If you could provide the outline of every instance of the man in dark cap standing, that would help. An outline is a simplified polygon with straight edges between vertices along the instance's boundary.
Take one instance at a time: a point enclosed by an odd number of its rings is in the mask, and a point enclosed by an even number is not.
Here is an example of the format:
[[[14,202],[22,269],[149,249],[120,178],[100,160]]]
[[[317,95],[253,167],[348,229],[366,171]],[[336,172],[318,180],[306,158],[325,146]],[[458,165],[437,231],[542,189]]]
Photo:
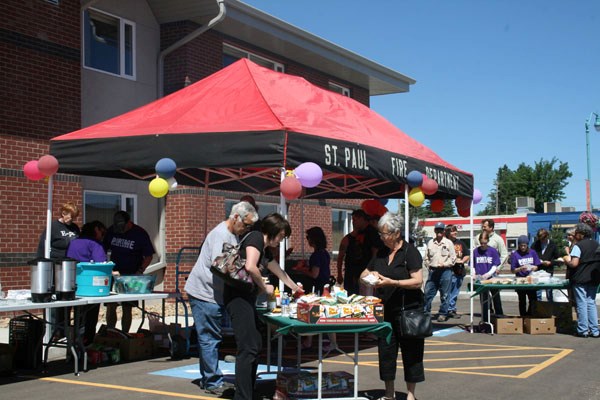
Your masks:
[[[114,215],[113,220],[113,224],[108,230],[104,240],[104,244],[105,250],[111,252],[110,258],[115,264],[113,274],[120,275],[129,275],[142,274],[151,261],[154,253],[154,248],[147,232],[141,227],[132,222],[129,214],[124,211],[117,211]],[[132,308],[136,302],[122,302],[122,319],[121,323],[123,332],[128,332],[131,326],[132,316]],[[106,319],[108,327],[114,328],[117,321],[116,307],[119,305],[115,303],[108,303]]]
[[[456,254],[453,243],[444,235],[445,228],[445,224],[441,222],[437,222],[434,227],[435,237],[429,241],[424,261],[425,267],[429,268],[429,272],[428,279],[425,286],[425,311],[430,312],[433,299],[439,290],[440,293],[440,307],[437,322],[444,322],[448,320],[449,303],[452,284],[452,269],[456,260]]]

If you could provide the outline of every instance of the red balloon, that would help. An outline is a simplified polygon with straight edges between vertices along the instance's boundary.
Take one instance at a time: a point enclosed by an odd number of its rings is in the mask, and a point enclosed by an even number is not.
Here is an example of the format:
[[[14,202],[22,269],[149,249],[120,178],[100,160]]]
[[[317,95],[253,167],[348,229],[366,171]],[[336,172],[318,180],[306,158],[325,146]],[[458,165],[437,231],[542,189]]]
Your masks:
[[[462,217],[466,217],[470,216],[470,209],[468,208],[466,209],[459,209],[457,210],[459,215]]]
[[[421,189],[425,195],[432,195],[436,193],[438,189],[438,183],[433,179],[428,178],[423,181],[423,182],[421,186]]]
[[[302,185],[298,179],[294,176],[288,176],[281,182],[280,187],[281,193],[285,199],[290,200],[296,199],[301,196],[302,190]]]
[[[33,160],[26,163],[23,168],[24,173],[27,178],[35,181],[44,178],[44,174],[39,170],[38,166],[38,162],[37,160]]]
[[[444,208],[445,204],[444,200],[440,199],[435,199],[430,201],[430,208],[432,212],[441,212]]]
[[[469,209],[471,205],[471,199],[467,197],[462,196],[458,196],[455,200],[455,204],[457,209],[461,210],[462,209]]]
[[[39,159],[38,164],[38,168],[40,172],[46,176],[51,176],[55,174],[59,169],[59,165],[58,161],[54,156],[50,155],[44,155]]]
[[[370,216],[374,216],[377,215],[380,209],[381,203],[380,204],[378,200],[371,199],[373,200],[366,200],[361,203],[361,207],[364,212]]]

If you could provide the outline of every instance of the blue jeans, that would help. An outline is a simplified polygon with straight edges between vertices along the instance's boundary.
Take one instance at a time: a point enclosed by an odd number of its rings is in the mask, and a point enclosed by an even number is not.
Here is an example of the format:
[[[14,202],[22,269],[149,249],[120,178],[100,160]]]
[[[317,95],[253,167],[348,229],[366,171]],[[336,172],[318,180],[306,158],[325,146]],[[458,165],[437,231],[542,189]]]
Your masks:
[[[590,284],[573,284],[573,291],[576,301],[576,309],[578,321],[577,324],[577,333],[582,334],[589,334],[596,336],[600,334],[598,326],[598,316],[597,307],[595,301],[598,285]]]
[[[425,311],[430,312],[433,299],[439,290],[440,294],[440,303],[439,315],[447,315],[449,308],[449,296],[451,289],[453,272],[451,268],[435,268],[430,269],[429,276],[425,286]]]
[[[220,387],[223,383],[223,374],[219,368],[219,347],[222,340],[222,335],[221,330],[224,306],[204,301],[188,296],[194,321],[198,339],[199,359],[199,367],[201,378],[201,387],[205,389],[210,389]]]
[[[449,298],[448,307],[448,311],[454,312],[458,311],[456,305],[457,301],[464,278],[464,276],[459,276],[453,273],[452,276],[452,283]]]

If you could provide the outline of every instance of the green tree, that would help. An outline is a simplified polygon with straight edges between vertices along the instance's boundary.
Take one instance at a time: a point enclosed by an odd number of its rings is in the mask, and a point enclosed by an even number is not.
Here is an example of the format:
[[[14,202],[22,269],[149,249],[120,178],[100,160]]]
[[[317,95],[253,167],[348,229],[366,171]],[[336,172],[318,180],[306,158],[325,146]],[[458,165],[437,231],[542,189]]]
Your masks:
[[[535,201],[535,212],[543,212],[543,202],[555,202],[565,199],[564,189],[568,183],[568,179],[572,176],[567,163],[560,162],[555,156],[551,161],[541,159],[532,166],[522,163],[513,171],[506,164],[499,168],[496,176],[495,187],[488,196],[490,200],[483,211],[478,215],[512,214],[516,213],[515,197],[533,197]]]

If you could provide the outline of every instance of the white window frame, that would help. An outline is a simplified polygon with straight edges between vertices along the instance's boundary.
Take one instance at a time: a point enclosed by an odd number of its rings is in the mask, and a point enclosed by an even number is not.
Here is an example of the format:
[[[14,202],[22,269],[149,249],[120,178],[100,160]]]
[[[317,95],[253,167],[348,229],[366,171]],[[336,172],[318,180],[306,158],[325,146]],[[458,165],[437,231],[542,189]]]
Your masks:
[[[328,82],[329,90],[341,94],[347,97],[351,97],[350,92],[350,88],[347,87],[336,83],[331,81]]]
[[[331,208],[332,218],[332,226],[333,224],[333,213],[345,213],[344,227],[342,235],[342,238],[352,231],[353,227],[352,222],[352,214],[353,210],[349,209],[337,208]],[[337,256],[339,252],[339,243],[334,244],[332,239],[332,254]],[[332,230],[332,236],[333,234],[333,228]]]
[[[103,195],[112,196],[121,196],[120,210],[126,210],[127,199],[131,199],[133,203],[133,208],[134,212],[130,216],[133,222],[137,224],[137,217],[139,205],[138,200],[138,195],[130,193],[114,192],[94,190],[84,190],[83,195],[83,219],[84,223],[91,222],[87,220],[86,209],[86,204],[85,202],[87,194]]]
[[[99,72],[132,80],[136,80],[136,56],[137,52],[136,33],[136,23],[116,15],[94,8],[89,8],[82,11],[81,25],[82,37],[82,51],[83,49],[81,60],[83,68]],[[90,10],[97,13],[104,14],[119,20],[119,74],[99,69],[86,65],[85,55],[86,37],[86,21],[85,14]],[[132,75],[125,74],[125,25],[131,26],[132,32]]]
[[[262,56],[256,54],[240,48],[227,43],[223,43],[223,53],[228,55],[227,50],[229,49],[243,54],[244,58],[246,58],[253,61],[253,58],[269,63],[273,64],[273,71],[285,73],[285,69],[283,64]],[[233,56],[237,56],[237,54],[230,54]]]

